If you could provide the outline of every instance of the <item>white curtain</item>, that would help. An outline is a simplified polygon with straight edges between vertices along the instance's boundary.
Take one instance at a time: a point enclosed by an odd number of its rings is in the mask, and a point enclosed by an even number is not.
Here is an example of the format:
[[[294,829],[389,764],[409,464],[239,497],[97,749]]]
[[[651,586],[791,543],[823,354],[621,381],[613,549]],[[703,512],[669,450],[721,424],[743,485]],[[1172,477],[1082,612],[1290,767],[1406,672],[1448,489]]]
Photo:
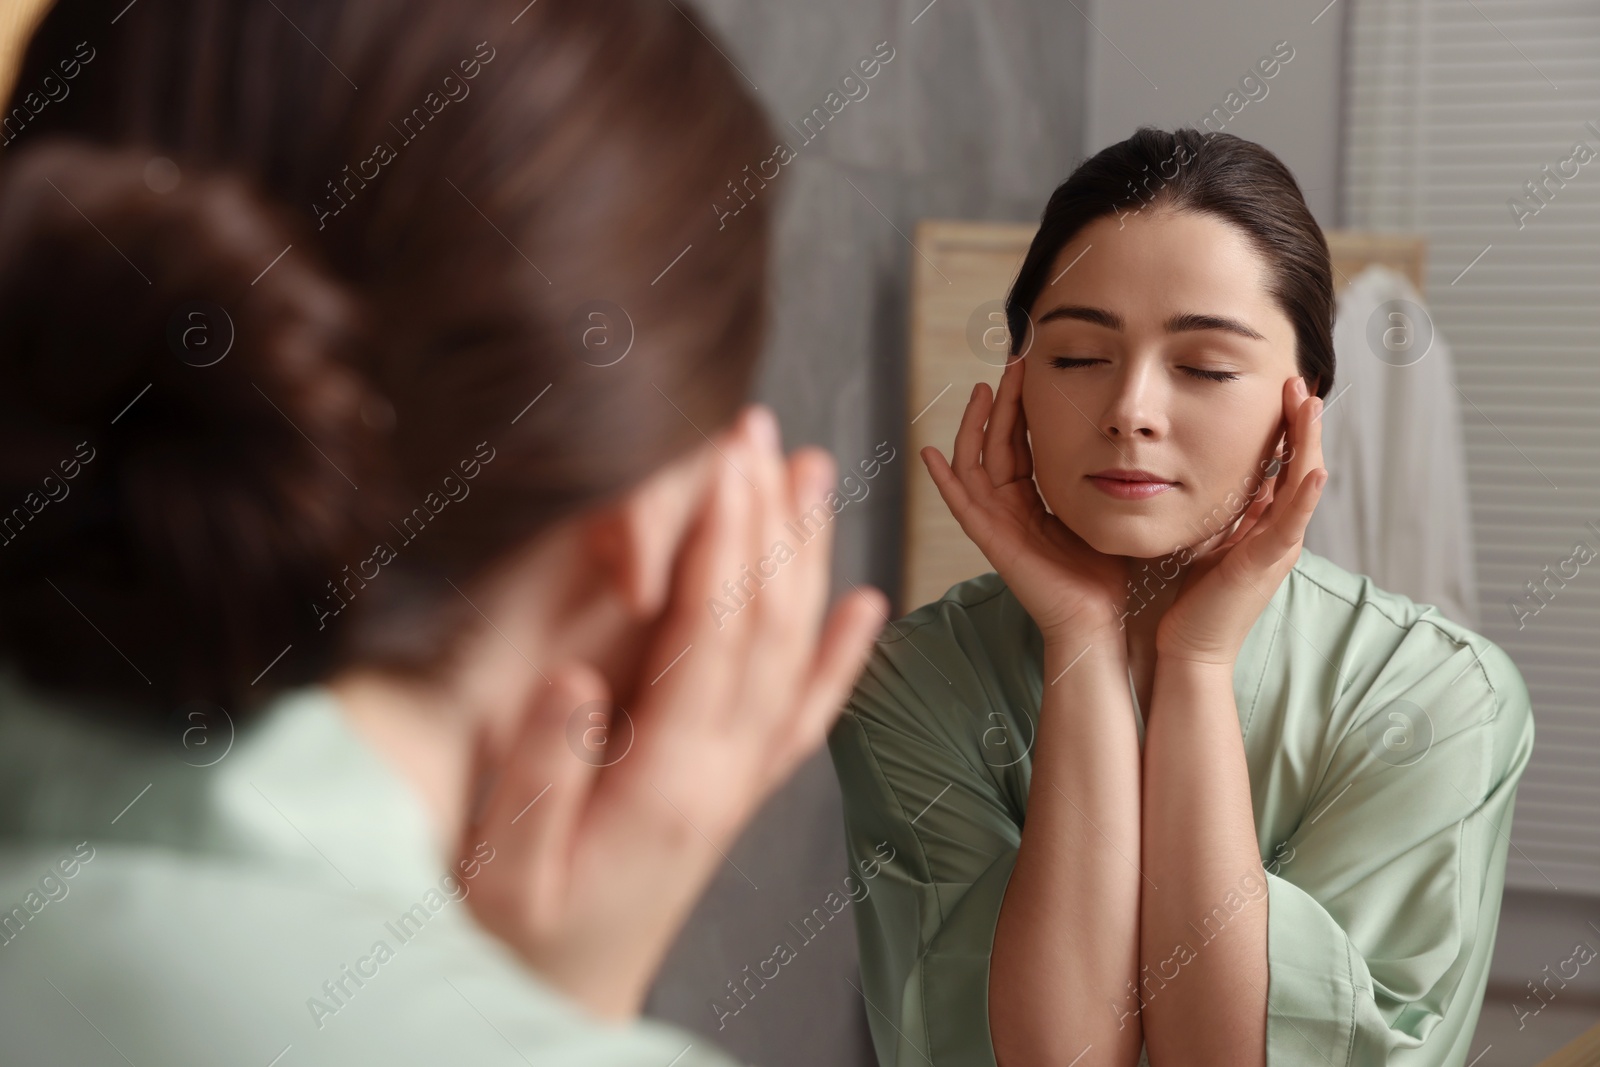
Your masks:
[[[1452,352],[1406,275],[1375,264],[1361,273],[1340,293],[1334,332],[1335,380],[1322,415],[1323,452],[1329,480],[1306,533],[1305,547],[1352,571],[1369,576],[1380,587],[1438,607],[1444,615],[1475,630],[1478,626],[1477,591],[1464,450]]]

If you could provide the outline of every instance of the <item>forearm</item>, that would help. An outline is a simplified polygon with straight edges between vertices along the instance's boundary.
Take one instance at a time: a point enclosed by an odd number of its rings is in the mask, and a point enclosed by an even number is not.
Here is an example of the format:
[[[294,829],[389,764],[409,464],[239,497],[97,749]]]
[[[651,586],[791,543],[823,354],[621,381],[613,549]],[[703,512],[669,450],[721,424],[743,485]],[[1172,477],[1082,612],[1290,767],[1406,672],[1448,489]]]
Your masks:
[[[1248,771],[1234,694],[1232,665],[1197,665],[1158,658],[1143,753],[1143,866],[1156,887],[1144,893],[1141,917],[1143,1020],[1150,1061],[1159,1067],[1180,1063],[1245,1067],[1265,1064],[1267,961],[1267,902],[1256,837]]]
[[[998,919],[991,961],[989,1012],[996,1059],[1002,1067],[1066,1064],[1131,1066],[1137,1061],[1143,1039],[1132,986],[1139,958],[1139,744],[1129,690],[1124,643],[1119,631],[1075,641],[1045,642],[1043,698],[1034,748],[1027,814],[1019,850]]]

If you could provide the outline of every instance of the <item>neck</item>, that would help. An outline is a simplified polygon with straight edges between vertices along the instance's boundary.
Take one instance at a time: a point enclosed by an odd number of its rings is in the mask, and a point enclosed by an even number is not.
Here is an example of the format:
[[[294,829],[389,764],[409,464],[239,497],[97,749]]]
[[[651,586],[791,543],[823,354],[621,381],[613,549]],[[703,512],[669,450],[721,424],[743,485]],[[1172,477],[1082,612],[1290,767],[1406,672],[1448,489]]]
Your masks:
[[[1171,565],[1161,566],[1164,562],[1124,556],[1128,579],[1132,586],[1124,618],[1127,662],[1139,705],[1147,721],[1152,704],[1156,654],[1156,631],[1161,619],[1174,601],[1187,573],[1187,567],[1180,567],[1175,574]]]
[[[444,849],[453,848],[467,821],[466,800],[475,732],[491,715],[487,708],[466,706],[460,695],[398,680],[373,669],[356,668],[342,674],[329,683],[354,731],[378,752],[420,796],[433,821],[436,838]]]
[[[1179,566],[1170,557],[1156,560],[1133,557],[1123,557],[1128,585],[1128,596],[1125,607],[1124,626],[1130,636],[1130,646],[1135,634],[1153,639],[1156,628],[1165,613],[1175,601],[1190,565]]]
[[[460,637],[453,659],[439,676],[425,679],[358,665],[342,671],[329,682],[350,724],[416,791],[433,818],[438,839],[446,849],[453,848],[467,828],[475,749],[481,732],[487,730],[496,743],[508,739],[536,691],[548,684],[547,668],[569,656],[583,659],[603,674],[616,701],[626,701],[641,638],[624,604],[569,551],[576,542],[563,541],[534,560],[524,560],[488,578],[474,591],[472,602],[485,621]],[[536,588],[544,594],[536,599],[525,592]]]

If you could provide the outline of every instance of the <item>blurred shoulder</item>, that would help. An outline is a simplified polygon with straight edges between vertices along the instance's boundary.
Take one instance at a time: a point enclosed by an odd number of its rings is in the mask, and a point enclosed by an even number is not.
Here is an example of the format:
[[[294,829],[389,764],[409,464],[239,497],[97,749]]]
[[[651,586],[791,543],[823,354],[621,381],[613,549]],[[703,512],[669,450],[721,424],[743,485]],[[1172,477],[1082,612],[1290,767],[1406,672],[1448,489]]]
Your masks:
[[[690,1040],[668,1026],[649,1022],[621,1028],[602,1024],[534,975],[469,917],[464,901],[423,884],[411,896],[358,890],[338,892],[270,866],[190,856],[162,849],[103,844],[67,878],[59,875],[60,848],[40,846],[0,851],[0,906],[33,912],[0,949],[0,1027],[19,1062],[50,1064],[103,1062],[103,1040],[82,1022],[90,1019],[134,1063],[269,1062],[289,1046],[301,1064],[470,1062],[514,1067],[528,1058],[609,1066],[671,1060]],[[679,1062],[725,1067],[731,1063],[696,1040],[695,1055]]]

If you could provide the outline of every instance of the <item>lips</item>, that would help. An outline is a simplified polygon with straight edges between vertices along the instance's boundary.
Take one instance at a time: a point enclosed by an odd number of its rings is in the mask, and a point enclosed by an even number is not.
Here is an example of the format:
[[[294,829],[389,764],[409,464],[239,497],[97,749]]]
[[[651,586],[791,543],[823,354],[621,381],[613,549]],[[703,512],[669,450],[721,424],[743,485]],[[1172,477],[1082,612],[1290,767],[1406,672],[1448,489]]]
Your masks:
[[[1116,468],[1094,473],[1086,476],[1094,486],[1113,498],[1127,500],[1141,500],[1151,498],[1176,488],[1178,482],[1166,480],[1162,476],[1146,470]]]
[[[1143,469],[1133,469],[1113,468],[1091,473],[1089,477],[1131,482],[1154,482],[1170,484],[1174,484],[1173,480]]]

